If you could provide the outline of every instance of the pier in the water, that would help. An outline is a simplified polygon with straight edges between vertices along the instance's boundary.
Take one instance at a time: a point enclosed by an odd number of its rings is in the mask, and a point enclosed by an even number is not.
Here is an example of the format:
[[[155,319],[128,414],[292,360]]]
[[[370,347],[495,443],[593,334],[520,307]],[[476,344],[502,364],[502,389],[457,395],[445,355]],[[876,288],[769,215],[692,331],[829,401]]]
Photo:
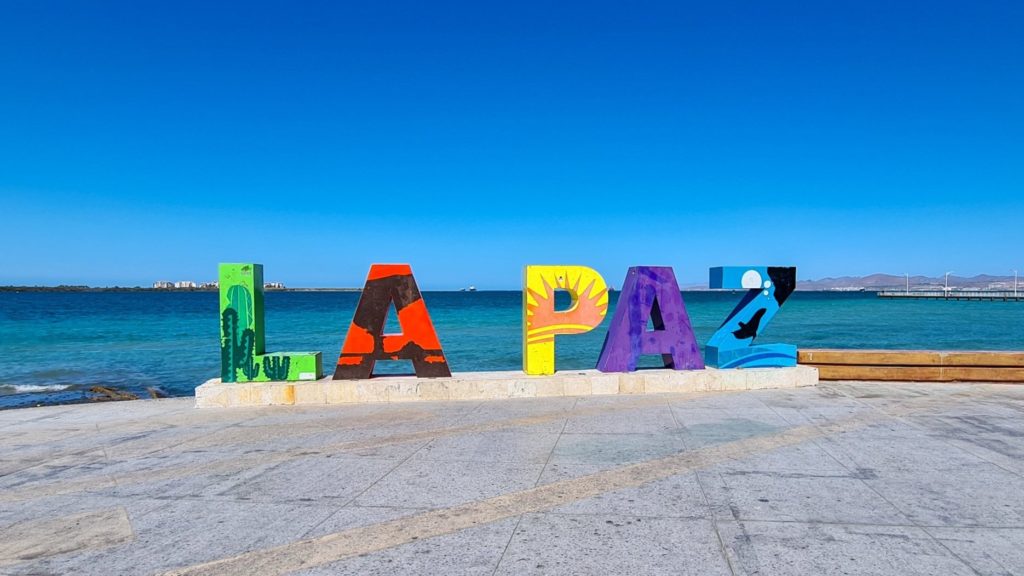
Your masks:
[[[984,291],[980,290],[972,291],[935,290],[931,291],[881,291],[877,293],[880,298],[902,299],[961,300],[990,301],[1024,301],[1024,291],[1019,292],[1013,291]]]

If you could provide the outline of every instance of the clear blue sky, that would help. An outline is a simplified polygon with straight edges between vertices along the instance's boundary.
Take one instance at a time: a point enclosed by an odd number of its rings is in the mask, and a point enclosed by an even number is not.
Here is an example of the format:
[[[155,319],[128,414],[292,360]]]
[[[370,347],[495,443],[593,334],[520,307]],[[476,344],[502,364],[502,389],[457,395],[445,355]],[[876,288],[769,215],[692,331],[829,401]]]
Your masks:
[[[706,282],[708,266],[732,264],[797,265],[801,278],[874,273],[1005,273],[1024,266],[1024,6],[1020,1],[603,3],[283,2],[49,2],[32,0],[0,6],[0,284],[148,284],[157,279],[214,279],[218,261],[262,261],[268,279],[304,286],[360,286],[371,262],[410,262],[423,288],[516,288],[525,263],[574,263],[594,266],[617,286],[630,264],[672,264],[682,283]]]

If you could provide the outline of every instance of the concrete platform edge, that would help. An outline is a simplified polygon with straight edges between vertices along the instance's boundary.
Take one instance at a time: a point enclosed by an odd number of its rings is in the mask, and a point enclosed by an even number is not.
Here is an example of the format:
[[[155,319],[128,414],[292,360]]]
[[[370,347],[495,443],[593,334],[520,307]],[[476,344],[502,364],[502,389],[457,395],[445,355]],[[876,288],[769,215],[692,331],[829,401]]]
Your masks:
[[[516,398],[634,394],[681,393],[804,387],[817,385],[819,372],[815,367],[799,365],[795,367],[681,371],[666,369],[642,370],[630,373],[603,373],[595,370],[565,371],[548,376],[529,376],[517,371],[477,372],[456,373],[450,378],[427,379],[410,376],[383,376],[365,380],[333,380],[329,378],[308,382],[223,383],[218,379],[211,379],[195,389],[195,401],[198,408],[286,405],[311,405],[458,400],[482,400]]]

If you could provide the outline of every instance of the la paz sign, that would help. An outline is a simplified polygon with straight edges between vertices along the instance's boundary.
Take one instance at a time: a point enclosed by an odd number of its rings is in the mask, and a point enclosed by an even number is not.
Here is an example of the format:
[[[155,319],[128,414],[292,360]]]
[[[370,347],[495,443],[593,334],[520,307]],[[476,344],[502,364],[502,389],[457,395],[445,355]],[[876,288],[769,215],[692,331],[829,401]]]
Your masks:
[[[745,295],[705,345],[705,353],[702,358],[680,290],[671,267],[639,266],[629,268],[596,367],[603,372],[633,372],[641,355],[661,355],[666,369],[699,370],[708,365],[720,368],[795,366],[796,346],[789,344],[752,344],[796,287],[796,267],[732,266],[710,268],[709,281],[710,288],[746,289]],[[449,377],[452,373],[409,264],[373,264],[370,270],[334,370],[334,379],[370,379],[377,360],[407,360],[412,362],[417,377]],[[221,360],[222,382],[294,381],[319,379],[323,376],[321,352],[265,352],[263,269],[258,263],[221,264],[219,268]],[[534,376],[555,373],[555,336],[585,333],[597,327],[607,315],[609,303],[607,284],[595,269],[576,265],[530,265],[524,267],[522,321],[523,371]],[[401,333],[384,333],[389,306],[394,305]],[[562,289],[572,297],[567,310],[556,310],[554,295]]]

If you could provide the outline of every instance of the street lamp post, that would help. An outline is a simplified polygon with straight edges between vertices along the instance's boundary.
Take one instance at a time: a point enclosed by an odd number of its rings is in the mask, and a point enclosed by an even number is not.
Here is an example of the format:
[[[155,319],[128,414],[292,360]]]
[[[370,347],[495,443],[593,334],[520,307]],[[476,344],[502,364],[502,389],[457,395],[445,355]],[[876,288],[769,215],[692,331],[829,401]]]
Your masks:
[[[1014,274],[1014,298],[1016,299],[1018,295],[1017,288],[1017,284],[1018,270],[1015,269],[1013,270]]]
[[[945,281],[944,294],[948,299],[949,293],[948,278],[949,276],[953,271],[947,271],[945,274]]]
[[[905,273],[906,279],[906,294],[909,295],[909,273]]]

